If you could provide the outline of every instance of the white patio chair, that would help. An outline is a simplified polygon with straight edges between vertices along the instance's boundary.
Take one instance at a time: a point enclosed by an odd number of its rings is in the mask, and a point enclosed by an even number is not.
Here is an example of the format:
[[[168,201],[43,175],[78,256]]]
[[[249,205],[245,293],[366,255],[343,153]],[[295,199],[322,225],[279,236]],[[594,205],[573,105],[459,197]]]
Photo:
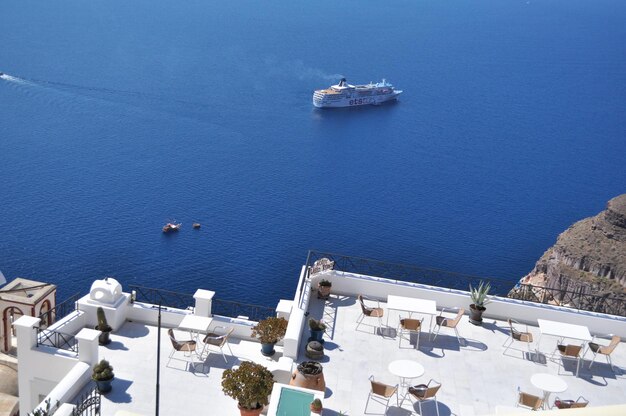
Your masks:
[[[622,339],[618,336],[612,336],[610,343],[606,346],[595,343],[595,337],[589,344],[589,350],[594,354],[588,368],[591,368],[598,354],[604,355],[608,363],[613,371],[615,371],[611,359],[611,355]]]
[[[371,384],[371,389],[369,393],[364,412],[367,414],[367,410],[369,403],[370,399],[378,403],[385,405],[385,415],[389,406],[389,402],[394,394],[396,397],[396,405],[399,405],[398,384],[393,386],[378,382],[374,380],[373,374],[369,379]]]
[[[521,331],[518,329],[521,325],[520,323],[512,319],[508,319],[507,321],[510,328],[510,335],[505,341],[503,345],[505,348],[502,355],[506,355],[506,351],[516,342],[521,342],[526,343],[529,354],[531,350],[530,345],[533,341],[533,336],[531,332],[529,332],[527,324],[525,327],[525,331]]]
[[[457,338],[460,346],[461,344],[461,338],[457,329],[458,324],[459,324],[461,319],[464,314],[464,309],[462,308],[459,309],[456,316],[453,318],[448,318],[443,316],[444,311],[445,313],[445,308],[441,310],[440,315],[436,317],[437,332],[434,335],[433,342],[439,334],[442,327],[445,327],[453,329]]]
[[[380,328],[382,331],[382,318],[384,314],[384,310],[380,306],[380,304],[377,300],[377,307],[370,307],[365,304],[365,300],[370,300],[362,295],[358,295],[358,300],[360,304],[361,310],[361,314],[357,320],[357,325],[355,329],[357,329],[366,317],[376,318],[378,320],[379,326],[374,328]]]
[[[210,352],[210,346],[215,346],[219,349],[226,363],[229,363],[224,353],[224,347],[228,347],[231,356],[233,356],[232,351],[228,342],[228,338],[234,330],[233,326],[229,328],[222,326],[216,326],[213,330],[221,329],[225,333],[220,334],[213,332],[207,333],[203,340],[203,344],[204,344],[201,356],[205,355],[204,354],[205,350]]]
[[[419,342],[420,336],[423,320],[404,318],[400,317],[397,333],[399,340],[399,348],[401,348],[401,342],[403,338],[408,340],[410,345],[410,339],[412,332],[417,334],[416,348],[419,348]],[[405,334],[409,336],[405,338]]]
[[[441,383],[440,383],[433,379],[431,379],[426,385],[422,384],[423,385],[414,386],[409,388],[407,394],[403,400],[408,396],[413,406],[416,401],[418,403],[420,416],[424,415],[423,414],[422,409],[422,403],[428,401],[434,401],[436,410],[437,416],[439,416],[439,412],[437,399],[436,395],[441,387]]]

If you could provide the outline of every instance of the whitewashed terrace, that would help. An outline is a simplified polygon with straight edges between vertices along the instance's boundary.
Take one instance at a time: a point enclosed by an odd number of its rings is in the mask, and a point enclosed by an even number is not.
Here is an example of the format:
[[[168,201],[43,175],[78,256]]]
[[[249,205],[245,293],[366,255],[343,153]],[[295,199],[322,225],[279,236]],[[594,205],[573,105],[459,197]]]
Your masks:
[[[368,379],[372,375],[382,382],[395,385],[400,380],[386,369],[390,362],[397,359],[416,360],[425,367],[425,374],[413,382],[426,383],[432,378],[444,384],[438,394],[440,416],[459,415],[465,416],[494,414],[499,406],[509,407],[515,404],[518,386],[529,393],[542,394],[529,381],[534,373],[557,374],[557,363],[549,360],[542,365],[525,359],[522,352],[511,349],[504,356],[502,344],[508,338],[508,327],[505,322],[488,319],[482,327],[472,326],[464,316],[458,331],[466,340],[465,345],[459,346],[453,331],[444,329],[434,342],[429,340],[428,333],[422,333],[419,350],[409,348],[405,342],[400,350],[397,338],[383,337],[364,324],[376,324],[376,319],[366,319],[358,331],[354,329],[361,310],[354,297],[333,296],[327,302],[312,298],[309,308],[310,316],[321,318],[329,324],[325,338],[326,356],[323,361],[326,384],[325,416],[332,416],[342,411],[351,416],[364,414],[370,385]],[[229,363],[225,364],[220,353],[211,353],[204,366],[196,359],[197,365],[188,367],[184,360],[174,359],[168,365],[168,356],[172,348],[165,328],[161,335],[161,352],[160,415],[199,414],[240,415],[235,402],[221,392],[221,377],[224,370],[246,359],[270,365],[282,355],[278,346],[276,356],[269,359],[260,355],[260,344],[236,339],[230,343],[235,357],[227,356]],[[106,347],[100,347],[100,357],[108,359],[115,368],[116,377],[112,392],[104,396],[103,416],[113,416],[119,409],[145,415],[155,414],[156,355],[157,331],[156,327],[128,321],[121,329],[111,335],[112,343]],[[575,362],[567,359],[561,377],[570,387],[559,397],[575,399],[581,394],[590,400],[590,406],[626,403],[626,378],[620,368],[615,375],[601,356],[589,371],[590,352],[581,366],[579,378],[574,377]],[[418,414],[417,404],[414,410],[407,399],[401,408],[391,406],[387,415],[401,415]],[[619,345],[613,355],[613,363],[622,369],[626,364],[626,345]],[[553,338],[544,337],[540,348],[551,353],[556,343]],[[384,406],[371,402],[367,413],[384,414]],[[432,402],[422,406],[424,415],[436,415]],[[298,362],[306,359],[303,353],[307,336],[303,336]],[[388,323],[393,327],[397,325],[397,314],[393,312]],[[529,327],[538,340],[538,327]],[[520,344],[512,348],[525,348]],[[423,323],[428,326],[428,316]],[[182,339],[185,334],[177,333]],[[178,352],[176,358],[183,358]]]

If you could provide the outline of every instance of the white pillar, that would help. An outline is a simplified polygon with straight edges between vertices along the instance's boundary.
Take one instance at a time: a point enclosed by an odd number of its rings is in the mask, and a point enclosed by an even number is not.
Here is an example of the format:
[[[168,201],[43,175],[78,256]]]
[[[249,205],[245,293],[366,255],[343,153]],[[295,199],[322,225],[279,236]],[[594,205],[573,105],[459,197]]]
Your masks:
[[[293,306],[294,302],[295,301],[289,300],[280,299],[278,304],[276,308],[276,314],[278,318],[283,318],[287,320],[289,320]]]
[[[211,310],[212,306],[212,300],[216,292],[202,289],[198,289],[194,295],[195,303],[195,307],[194,314],[199,316],[210,317],[212,316]]]
[[[93,329],[82,328],[75,337],[78,342],[78,349],[79,353],[78,357],[79,361],[86,363],[92,368],[99,360],[98,349],[98,338],[101,332]]]
[[[39,318],[28,316],[23,316],[14,322],[17,339],[17,347],[19,360],[18,383],[18,387],[20,392],[19,401],[20,414],[26,414],[40,403],[31,403],[30,382],[33,376],[35,370],[32,366],[34,360],[32,360],[33,350],[36,346],[37,340],[37,328],[40,322]]]

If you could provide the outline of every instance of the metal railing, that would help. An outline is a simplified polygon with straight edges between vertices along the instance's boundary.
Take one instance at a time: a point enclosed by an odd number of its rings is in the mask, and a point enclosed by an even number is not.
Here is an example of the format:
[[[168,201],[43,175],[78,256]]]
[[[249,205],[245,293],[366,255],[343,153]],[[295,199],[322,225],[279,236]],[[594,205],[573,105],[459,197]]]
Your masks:
[[[492,289],[490,293],[505,296],[514,284],[510,281],[503,279],[476,276],[435,269],[386,262],[358,257],[316,251],[310,250],[306,262],[308,274],[315,261],[326,258],[334,262],[334,270],[378,277],[401,282],[409,282],[468,291],[469,284],[476,285],[481,281],[490,281]]]
[[[58,304],[53,308],[48,311],[44,312],[39,315],[40,321],[40,327],[45,328],[49,326],[68,315],[77,309],[77,302],[80,297],[80,293],[77,292],[62,302]]]
[[[78,343],[75,336],[47,329],[37,328],[37,347],[44,346],[48,346],[73,352],[78,354],[79,350]]]
[[[101,395],[98,390],[95,388],[90,391],[85,393],[78,398],[75,403],[75,407],[72,411],[71,416],[97,416],[101,415]]]
[[[390,263],[369,259],[311,250],[308,254],[306,264],[306,273],[308,278],[316,261],[326,258],[334,262],[333,269],[339,271],[384,278],[394,281],[416,283],[467,291],[470,284],[476,286],[481,280],[491,283],[491,294],[499,296],[547,304],[555,304],[580,310],[592,311],[621,316],[626,316],[626,295],[621,296],[610,293],[605,294],[589,293],[588,288],[580,287],[575,290],[566,290],[522,284],[517,285],[509,280],[487,277],[482,277],[407,265]],[[304,295],[304,286],[307,279],[303,279],[300,289],[300,297]]]
[[[276,312],[274,308],[263,306],[243,303],[227,300],[213,299],[212,306],[212,313],[218,315],[233,317],[241,317],[253,321],[259,321],[271,316],[275,316]]]
[[[130,285],[129,288],[136,291],[136,301],[156,305],[160,304],[164,307],[178,308],[183,310],[193,308],[195,301],[193,295],[161,289]],[[250,320],[257,321],[266,317],[275,315],[275,309],[270,307],[214,298],[212,301],[212,314],[236,318],[239,317],[245,317]]]
[[[509,292],[508,297],[523,300],[540,303],[557,305],[579,310],[589,311],[620,316],[626,316],[626,295],[619,296],[613,293],[595,294],[589,292],[587,288],[581,286],[575,290],[542,286],[538,286],[530,284],[518,284]]]
[[[161,306],[182,309],[187,309],[194,306],[195,302],[192,294],[183,293],[167,290],[133,285],[129,285],[129,289],[136,291],[136,301],[143,302],[155,305],[161,304]]]

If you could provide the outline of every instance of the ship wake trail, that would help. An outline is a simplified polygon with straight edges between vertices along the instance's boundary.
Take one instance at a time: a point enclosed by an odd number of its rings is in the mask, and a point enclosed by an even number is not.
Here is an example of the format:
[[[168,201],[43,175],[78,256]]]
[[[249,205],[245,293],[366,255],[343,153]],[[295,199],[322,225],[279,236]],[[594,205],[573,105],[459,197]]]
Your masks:
[[[56,105],[69,106],[83,105],[84,99],[95,100],[117,104],[122,104],[143,110],[163,112],[203,121],[208,111],[213,109],[205,103],[195,102],[159,94],[149,93],[138,91],[91,86],[38,79],[28,79],[2,74],[0,79],[10,82],[17,88],[23,89],[23,93],[31,96],[44,94],[46,90],[62,94],[51,96],[46,94],[45,99]]]
[[[1,76],[0,74],[0,79],[4,80],[8,82],[25,85],[33,85],[30,81],[17,77],[12,76],[7,74],[2,74]]]

